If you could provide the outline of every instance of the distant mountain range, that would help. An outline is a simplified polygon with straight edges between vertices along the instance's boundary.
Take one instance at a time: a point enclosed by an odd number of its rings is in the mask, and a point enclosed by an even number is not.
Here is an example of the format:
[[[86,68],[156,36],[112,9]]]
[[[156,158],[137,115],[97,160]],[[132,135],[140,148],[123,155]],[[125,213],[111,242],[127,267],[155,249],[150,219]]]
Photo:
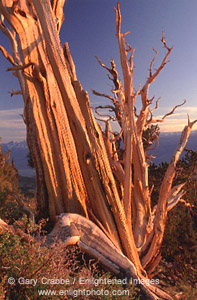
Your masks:
[[[173,133],[160,133],[158,144],[154,150],[152,150],[150,154],[156,157],[152,161],[157,165],[162,162],[169,162],[172,157],[173,156],[180,139],[181,133],[181,132]],[[186,148],[190,149],[197,152],[197,130],[191,132],[189,139],[186,145]],[[182,158],[184,154],[183,150],[183,154],[181,156]]]
[[[2,153],[9,151],[11,152],[10,155],[11,160],[13,158],[15,166],[19,172],[20,175],[24,176],[31,177],[35,176],[35,170],[34,170],[27,165],[27,155],[29,152],[26,141],[18,142],[12,141],[10,142],[1,144],[1,149]]]
[[[19,172],[20,175],[24,176],[31,177],[35,176],[35,171],[27,165],[27,155],[29,151],[26,142],[27,141],[17,142],[12,141],[8,143],[2,143],[1,145],[2,153],[11,150],[11,159],[14,158],[14,163]],[[180,137],[181,133],[160,133],[160,136],[158,144],[155,150],[151,151],[151,154],[157,157],[152,160],[156,165],[162,162],[169,162],[174,153],[175,150],[179,142]],[[197,151],[197,129],[196,131],[192,131],[188,142],[186,147],[195,151]]]

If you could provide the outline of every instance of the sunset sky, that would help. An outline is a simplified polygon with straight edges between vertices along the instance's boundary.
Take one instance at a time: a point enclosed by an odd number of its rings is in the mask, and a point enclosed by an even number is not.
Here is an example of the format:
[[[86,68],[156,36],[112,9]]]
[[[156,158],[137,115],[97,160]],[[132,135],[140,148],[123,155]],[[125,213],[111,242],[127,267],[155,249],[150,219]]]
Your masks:
[[[148,75],[149,64],[154,54],[152,49],[153,47],[159,52],[155,64],[156,69],[166,52],[160,40],[163,30],[169,47],[174,46],[169,62],[150,89],[150,98],[155,95],[155,98],[161,97],[159,109],[155,112],[155,116],[161,117],[172,109],[176,105],[182,103],[185,98],[188,102],[182,107],[177,109],[176,113],[168,118],[165,123],[160,126],[161,131],[181,131],[187,122],[187,112],[192,120],[197,119],[197,20],[196,16],[197,8],[197,0],[191,0],[120,0],[120,6],[122,17],[122,32],[130,31],[125,40],[135,49],[134,60],[134,85],[136,90],[141,82],[142,86]],[[107,100],[92,95],[91,89],[110,94],[112,86],[107,77],[107,72],[101,68],[95,58],[95,54],[109,67],[111,57],[115,60],[118,70],[120,70],[118,46],[115,34],[115,15],[114,8],[118,1],[108,0],[67,0],[64,11],[65,19],[61,32],[61,40],[63,44],[67,40],[76,66],[78,79],[82,82],[83,88],[88,91],[92,106],[110,104]],[[11,74],[5,71],[10,66],[0,54],[0,132],[3,142],[14,140],[19,141],[25,139],[25,129],[21,116],[23,109],[23,102],[21,96],[10,97],[8,91],[19,88],[17,81]],[[10,51],[6,38],[0,32],[0,44]],[[137,108],[140,109],[140,97],[137,101]],[[197,130],[196,124],[193,130]]]

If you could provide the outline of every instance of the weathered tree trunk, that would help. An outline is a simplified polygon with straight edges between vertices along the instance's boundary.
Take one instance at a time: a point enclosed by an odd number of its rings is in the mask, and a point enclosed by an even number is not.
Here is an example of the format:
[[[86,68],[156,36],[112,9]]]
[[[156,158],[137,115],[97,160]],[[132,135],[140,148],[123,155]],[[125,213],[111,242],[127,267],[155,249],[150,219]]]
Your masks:
[[[163,68],[172,49],[167,47],[164,36],[162,40],[167,52],[159,68],[152,74],[152,69],[155,56],[150,65],[150,74],[144,86],[133,93],[133,50],[128,62],[124,35],[120,31],[121,19],[119,4],[116,11],[116,19],[117,35],[120,51],[120,57],[124,81],[124,87],[119,80],[118,74],[113,61],[111,63],[112,67],[108,68],[98,59],[99,63],[111,73],[114,84],[114,98],[104,95],[112,100],[114,112],[121,127],[124,144],[124,155],[122,163],[116,153],[116,146],[107,121],[106,130],[104,134],[96,121],[90,108],[90,104],[87,92],[83,90],[76,76],[74,64],[67,44],[62,48],[58,34],[63,21],[63,8],[65,0],[54,1],[44,0],[0,0],[1,23],[0,28],[10,40],[12,49],[12,56],[1,46],[0,50],[13,66],[9,69],[18,77],[24,101],[24,119],[27,129],[27,143],[35,165],[37,182],[37,199],[39,216],[50,216],[52,220],[56,221],[56,216],[62,213],[72,213],[81,215],[93,221],[113,243],[119,252],[126,256],[136,269],[136,275],[140,278],[146,278],[146,271],[154,269],[159,262],[160,252],[167,216],[167,211],[179,201],[182,195],[181,186],[172,187],[176,164],[189,136],[193,124],[188,119],[188,126],[184,129],[179,145],[166,173],[162,184],[157,206],[151,209],[151,192],[148,185],[148,166],[143,146],[142,133],[149,124],[163,121],[166,116],[174,112],[175,107],[172,112],[164,116],[162,120],[155,120],[149,106],[154,99],[148,100],[149,87]],[[141,96],[142,108],[138,117],[136,114],[135,103],[137,95]],[[158,293],[160,297],[166,298],[165,293],[157,292],[155,288],[153,293]],[[148,285],[145,289],[152,289]],[[4,18],[7,22],[8,26],[4,22]]]

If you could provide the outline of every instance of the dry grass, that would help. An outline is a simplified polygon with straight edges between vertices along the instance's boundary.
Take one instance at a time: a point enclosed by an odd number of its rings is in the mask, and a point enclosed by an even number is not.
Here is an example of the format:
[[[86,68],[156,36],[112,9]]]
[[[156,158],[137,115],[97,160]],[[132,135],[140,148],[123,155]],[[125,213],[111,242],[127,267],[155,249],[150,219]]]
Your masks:
[[[126,287],[121,284],[101,284],[103,279],[103,281],[114,277],[100,268],[96,261],[90,260],[76,247],[65,248],[63,242],[59,242],[49,248],[43,247],[41,242],[42,238],[41,230],[37,228],[40,238],[35,242],[30,241],[26,242],[22,241],[19,237],[9,233],[5,233],[0,236],[0,263],[1,267],[0,272],[0,289],[1,299],[19,300],[52,299],[111,299],[126,299],[137,299],[135,288],[131,285]],[[56,295],[50,296],[38,296],[39,290],[49,290],[56,291]],[[88,291],[94,293],[93,297],[86,297],[85,293]],[[15,278],[15,284],[9,284],[9,278]],[[118,294],[112,296],[112,292]],[[60,293],[64,290],[64,295]]]

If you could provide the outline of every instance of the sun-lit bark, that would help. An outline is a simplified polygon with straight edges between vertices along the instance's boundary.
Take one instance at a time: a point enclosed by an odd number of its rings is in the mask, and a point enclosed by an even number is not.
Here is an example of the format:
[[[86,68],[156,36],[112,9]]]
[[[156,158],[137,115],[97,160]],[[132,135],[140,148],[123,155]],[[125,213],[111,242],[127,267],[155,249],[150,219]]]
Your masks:
[[[118,39],[120,54],[120,58],[124,82],[124,86],[121,83],[114,63],[111,59],[111,68],[108,68],[101,60],[97,58],[99,64],[111,74],[114,85],[114,97],[103,94],[93,90],[93,93],[98,96],[103,96],[112,102],[113,108],[106,106],[100,106],[95,109],[96,114],[98,112],[98,108],[103,109],[108,109],[114,113],[121,128],[121,135],[123,136],[124,150],[123,162],[115,162],[120,163],[123,168],[124,180],[119,181],[124,182],[123,199],[126,214],[130,205],[132,213],[132,219],[128,214],[128,226],[133,228],[131,235],[133,234],[138,252],[143,266],[148,272],[152,272],[161,259],[160,250],[166,223],[167,212],[175,206],[181,199],[184,194],[183,185],[173,186],[173,180],[176,170],[176,164],[187,142],[192,127],[196,121],[192,122],[188,121],[188,125],[184,130],[177,148],[174,157],[170,163],[162,184],[158,201],[158,205],[151,209],[151,196],[152,190],[149,190],[148,179],[148,165],[143,144],[143,138],[142,133],[150,124],[164,122],[165,118],[173,114],[176,109],[184,104],[186,101],[181,104],[175,106],[170,112],[165,114],[162,119],[155,119],[153,113],[158,107],[159,98],[156,102],[155,106],[152,110],[149,106],[153,103],[154,97],[149,100],[148,94],[151,83],[153,83],[166,64],[172,49],[167,46],[163,32],[161,40],[167,52],[158,68],[153,73],[153,65],[157,55],[156,51],[154,48],[155,55],[150,64],[150,69],[148,78],[143,87],[138,89],[134,95],[133,90],[133,57],[134,49],[125,42],[125,34],[121,33],[121,18],[119,5],[116,10],[116,34]],[[138,116],[135,106],[135,102],[138,95],[140,95],[142,107]],[[130,58],[127,59],[128,52],[131,52]],[[102,118],[102,113],[98,115]]]
[[[12,91],[10,95],[23,94],[24,108],[23,118],[27,128],[27,143],[35,165],[37,185],[37,204],[40,217],[49,216],[55,222],[56,216],[68,212],[69,216],[78,227],[82,221],[91,228],[89,237],[90,243],[84,242],[84,234],[76,237],[73,233],[66,242],[71,244],[76,243],[85,251],[102,260],[103,264],[110,269],[121,270],[125,269],[120,265],[127,260],[135,272],[129,275],[147,279],[147,273],[152,272],[161,259],[160,251],[166,224],[167,212],[179,202],[184,194],[183,185],[173,187],[173,180],[176,170],[176,164],[187,142],[192,127],[196,121],[192,122],[188,119],[188,123],[183,132],[179,144],[166,172],[160,191],[157,205],[152,208],[151,203],[151,192],[148,181],[148,166],[146,154],[143,145],[143,132],[149,124],[163,122],[165,118],[173,113],[180,105],[176,106],[160,120],[154,118],[153,113],[158,107],[158,98],[154,108],[149,109],[155,98],[149,99],[148,94],[150,86],[165,66],[172,49],[168,47],[163,34],[162,40],[166,53],[159,67],[153,73],[153,67],[157,52],[151,62],[149,76],[143,87],[134,92],[133,83],[133,60],[134,50],[125,41],[125,34],[121,33],[121,17],[119,3],[116,10],[116,34],[118,41],[123,79],[122,85],[113,58],[110,69],[97,58],[99,64],[109,72],[114,85],[113,97],[93,90],[94,95],[103,96],[111,101],[111,105],[99,106],[96,110],[97,114],[99,109],[110,109],[113,113],[122,130],[116,137],[112,131],[109,121],[112,117],[108,114],[108,120],[104,120],[106,127],[103,133],[92,112],[88,95],[83,89],[77,78],[74,63],[67,43],[62,47],[59,37],[59,33],[64,18],[63,9],[65,0],[44,1],[38,0],[0,0],[0,28],[10,41],[12,54],[10,54],[0,45],[0,49],[4,57],[13,65],[9,68],[19,80],[21,91]],[[158,299],[156,295],[164,299],[171,299],[165,293],[151,286],[143,287],[148,294],[148,299]],[[116,142],[121,136],[124,146],[122,159],[118,156]],[[103,232],[103,241],[98,245],[91,230],[97,232]],[[119,255],[115,265],[115,256],[109,260],[110,247]],[[141,98],[141,109],[138,116],[134,102]],[[0,227],[4,229],[8,226],[1,221]],[[82,216],[86,217],[86,222],[82,220]],[[131,52],[129,60],[126,56]],[[91,219],[94,223],[88,223]]]

